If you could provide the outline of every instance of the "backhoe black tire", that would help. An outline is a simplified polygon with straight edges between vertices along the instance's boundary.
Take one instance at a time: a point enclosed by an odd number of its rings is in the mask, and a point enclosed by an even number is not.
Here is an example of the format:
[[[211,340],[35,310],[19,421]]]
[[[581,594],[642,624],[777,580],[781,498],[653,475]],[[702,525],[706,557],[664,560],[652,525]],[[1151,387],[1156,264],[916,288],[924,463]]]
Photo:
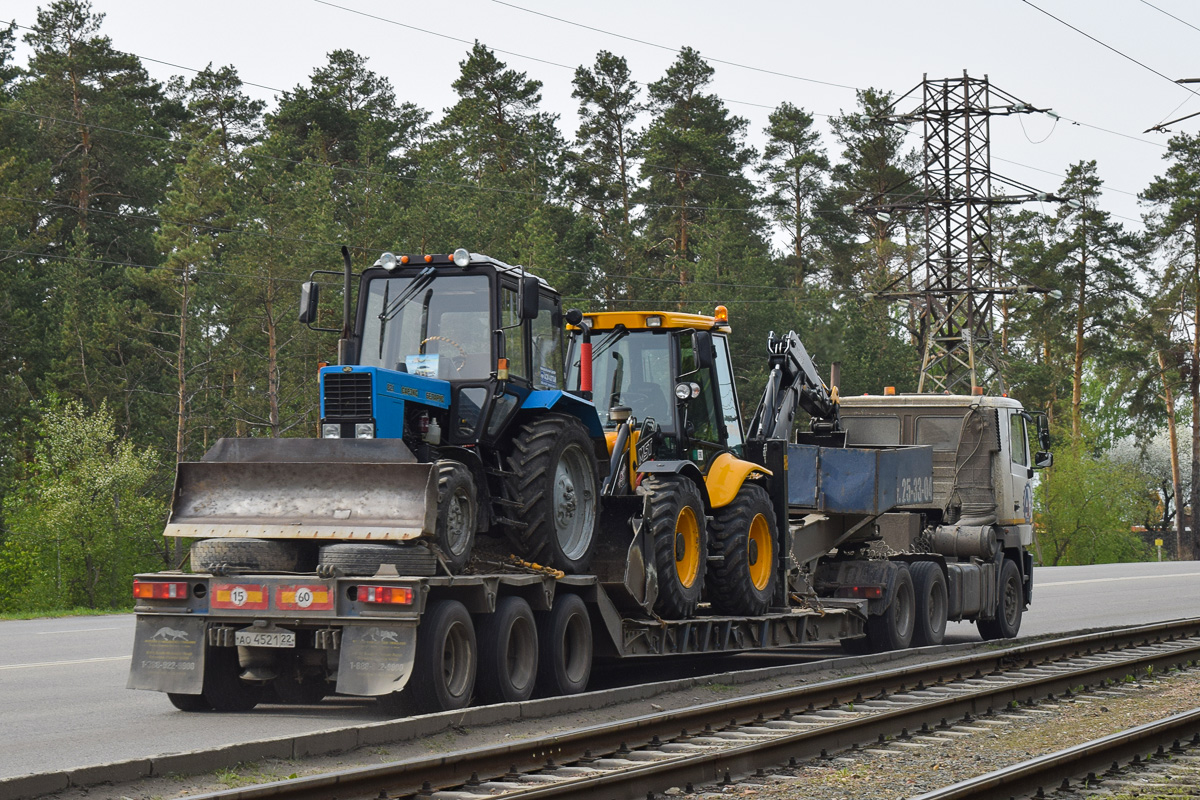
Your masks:
[[[535,687],[538,673],[539,644],[535,619],[528,602],[519,596],[511,595],[499,598],[494,613],[476,616],[479,659],[479,668],[476,684],[477,698],[484,703],[520,702],[530,698]]]
[[[471,703],[477,675],[477,644],[473,621],[465,606],[457,600],[438,600],[429,604],[418,628],[412,676],[403,691],[402,707],[414,714],[432,713],[463,708]]]
[[[215,712],[240,712],[252,710],[263,698],[263,687],[241,680],[237,647],[210,647],[206,655],[203,697]]]
[[[899,563],[892,599],[882,614],[869,616],[866,625],[867,635],[872,651],[881,652],[905,649],[911,644],[915,622],[915,596],[912,575],[906,564]]]
[[[703,591],[707,550],[707,526],[701,495],[694,482],[683,476],[650,474],[642,482],[641,487],[645,494],[643,516],[643,526],[652,542],[659,587],[654,609],[665,619],[685,619],[694,616]]]
[[[474,480],[468,467],[459,462],[451,460],[437,461],[438,477],[438,504],[434,544],[452,574],[460,573],[470,561],[476,532],[479,502]]]
[[[517,503],[517,507],[508,510],[520,524],[507,526],[507,534],[517,554],[526,560],[574,574],[588,571],[595,550],[597,535],[599,486],[596,456],[586,429],[577,418],[561,414],[547,413],[521,426],[512,442],[507,464],[510,475],[506,478],[504,490],[508,499]]]
[[[983,640],[996,640],[1016,637],[1019,631],[1023,615],[1024,597],[1024,589],[1018,567],[1014,561],[1006,558],[1001,568],[998,589],[998,600],[995,618],[990,620],[979,619],[976,624]]]
[[[168,692],[167,695],[168,699],[176,709],[186,712],[198,712],[211,710],[211,706],[205,698],[203,694],[188,694]]]
[[[767,612],[773,598],[778,535],[773,507],[765,490],[761,486],[745,483],[731,502],[714,513],[708,528],[709,553],[717,558],[708,562],[708,572],[705,583],[709,600],[715,613],[734,615],[759,615]]]
[[[537,613],[539,654],[538,691],[544,696],[561,696],[581,693],[586,690],[592,667],[594,653],[593,634],[586,604],[578,595],[559,591],[550,611]]]
[[[205,572],[217,574],[235,574],[269,572],[296,572],[308,567],[304,557],[307,543],[294,541],[251,538],[222,538],[200,540],[192,544],[190,558],[193,572]]]
[[[377,543],[346,542],[321,546],[319,555],[318,572],[324,575],[373,576],[384,563],[394,565],[399,575],[427,577],[436,574],[437,558],[426,545],[417,543]]]
[[[909,564],[913,581],[916,604],[912,646],[917,647],[941,645],[944,640],[948,618],[948,597],[946,579],[939,564],[931,561],[918,561]]]

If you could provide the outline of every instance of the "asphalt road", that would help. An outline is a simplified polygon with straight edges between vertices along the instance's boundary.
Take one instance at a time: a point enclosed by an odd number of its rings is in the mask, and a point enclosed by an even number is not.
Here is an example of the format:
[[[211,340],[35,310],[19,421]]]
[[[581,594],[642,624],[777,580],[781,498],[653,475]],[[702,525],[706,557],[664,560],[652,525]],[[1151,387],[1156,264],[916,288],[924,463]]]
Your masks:
[[[132,615],[0,622],[0,722],[4,744],[0,749],[0,777],[4,777],[186,750],[385,719],[371,700],[331,698],[314,707],[263,706],[247,714],[188,714],[176,711],[162,694],[125,689],[134,622]],[[1200,615],[1200,562],[1090,566],[1041,569],[1037,571],[1033,606],[1025,613],[1022,635],[1066,633],[1084,629],[1151,622]],[[972,624],[951,623],[947,642],[978,641],[979,637]],[[605,684],[620,679],[606,671],[597,677]],[[654,669],[656,678],[672,677],[669,669]],[[834,651],[823,648],[811,655],[828,655]],[[697,671],[684,666],[680,663],[680,674]]]

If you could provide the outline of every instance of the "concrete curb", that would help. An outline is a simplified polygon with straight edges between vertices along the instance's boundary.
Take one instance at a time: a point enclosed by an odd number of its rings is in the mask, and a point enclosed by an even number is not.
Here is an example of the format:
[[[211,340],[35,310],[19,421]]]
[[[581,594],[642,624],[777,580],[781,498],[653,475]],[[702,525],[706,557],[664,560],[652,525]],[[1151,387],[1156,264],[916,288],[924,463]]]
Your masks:
[[[734,671],[565,696],[474,708],[331,729],[219,747],[114,762],[72,769],[0,779],[0,800],[28,800],[72,788],[131,782],[144,778],[203,773],[269,758],[288,759],[334,755],[366,746],[378,746],[431,736],[459,726],[478,727],[513,719],[537,719],[600,708],[595,702],[602,699],[605,706],[629,701],[646,700],[670,692],[717,683],[741,685],[769,678],[798,676],[829,669],[832,662],[847,669],[878,665],[912,656],[914,649],[853,657],[836,657],[802,664],[774,666],[742,671]],[[980,646],[976,642],[941,647],[937,654],[948,656]]]

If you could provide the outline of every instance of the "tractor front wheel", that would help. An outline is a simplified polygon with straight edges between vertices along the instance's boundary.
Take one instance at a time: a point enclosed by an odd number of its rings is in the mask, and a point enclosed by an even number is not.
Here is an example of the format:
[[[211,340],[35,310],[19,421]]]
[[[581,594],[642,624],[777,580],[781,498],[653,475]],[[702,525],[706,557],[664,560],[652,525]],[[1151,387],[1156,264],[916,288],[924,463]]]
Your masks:
[[[663,617],[669,619],[686,619],[695,614],[703,589],[707,551],[707,528],[703,504],[699,490],[689,478],[675,475],[647,475],[640,488],[645,492],[643,524],[652,541],[659,588],[655,609]]]

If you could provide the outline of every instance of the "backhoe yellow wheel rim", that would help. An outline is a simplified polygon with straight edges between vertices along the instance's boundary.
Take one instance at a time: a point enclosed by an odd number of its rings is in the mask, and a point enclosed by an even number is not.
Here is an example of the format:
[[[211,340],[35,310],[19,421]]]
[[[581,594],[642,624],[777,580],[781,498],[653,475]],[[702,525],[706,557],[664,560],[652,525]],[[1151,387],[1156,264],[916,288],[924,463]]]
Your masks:
[[[675,526],[675,564],[678,578],[681,585],[689,589],[699,577],[701,560],[700,547],[700,529],[694,510],[689,506],[684,506],[678,513]]]
[[[768,585],[771,577],[773,557],[773,544],[770,533],[770,526],[765,516],[757,513],[751,521],[747,545],[747,559],[751,581],[757,590],[764,590]]]

